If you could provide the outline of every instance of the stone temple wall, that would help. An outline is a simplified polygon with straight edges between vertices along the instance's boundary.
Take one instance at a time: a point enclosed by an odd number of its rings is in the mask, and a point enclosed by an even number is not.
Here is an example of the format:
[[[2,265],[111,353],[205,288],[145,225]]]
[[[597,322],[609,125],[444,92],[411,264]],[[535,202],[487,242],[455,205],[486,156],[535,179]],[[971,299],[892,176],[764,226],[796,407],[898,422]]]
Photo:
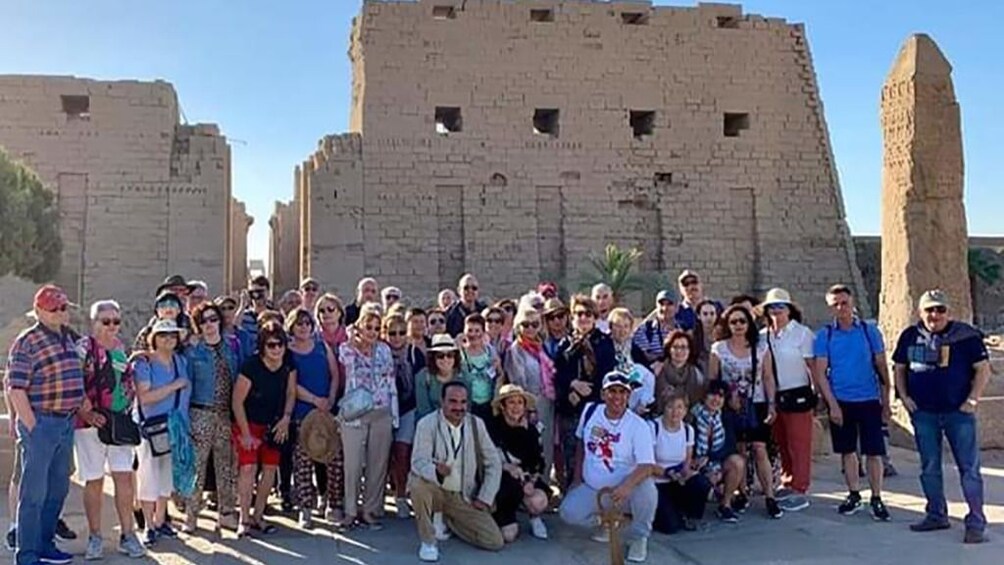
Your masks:
[[[684,267],[700,271],[712,295],[721,297],[785,284],[807,308],[810,320],[822,318],[824,288],[838,281],[862,290],[804,27],[743,12],[739,6],[704,3],[692,8],[654,7],[646,2],[423,0],[416,2],[366,1],[355,21],[349,53],[354,69],[350,134],[325,137],[304,164],[300,186],[304,268],[340,294],[350,297],[356,280],[366,274],[400,286],[406,294],[427,299],[436,289],[453,286],[464,271],[477,272],[488,295],[515,295],[544,277],[575,286],[589,256],[609,242],[643,249],[642,270],[674,276]]]
[[[180,125],[177,95],[169,82],[99,81],[72,77],[0,75],[0,146],[33,168],[58,198],[63,246],[62,267],[57,280],[76,302],[86,305],[97,299],[116,298],[124,307],[127,333],[136,329],[137,323],[151,312],[153,290],[167,274],[179,273],[191,279],[204,279],[215,293],[228,287],[230,200],[230,147],[215,124]]]

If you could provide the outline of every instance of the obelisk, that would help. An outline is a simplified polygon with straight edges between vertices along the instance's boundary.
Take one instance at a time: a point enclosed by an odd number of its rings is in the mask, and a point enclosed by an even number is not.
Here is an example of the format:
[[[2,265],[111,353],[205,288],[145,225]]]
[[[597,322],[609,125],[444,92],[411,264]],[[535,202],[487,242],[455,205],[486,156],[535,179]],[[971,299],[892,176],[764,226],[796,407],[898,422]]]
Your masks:
[[[883,159],[881,269],[880,324],[888,342],[892,343],[903,329],[916,321],[917,300],[925,290],[939,287],[949,294],[954,318],[969,321],[972,317],[967,251],[967,224],[963,198],[963,159],[959,109],[951,78],[952,67],[934,41],[924,33],[910,36],[901,48],[883,87],[881,103],[884,155]]]

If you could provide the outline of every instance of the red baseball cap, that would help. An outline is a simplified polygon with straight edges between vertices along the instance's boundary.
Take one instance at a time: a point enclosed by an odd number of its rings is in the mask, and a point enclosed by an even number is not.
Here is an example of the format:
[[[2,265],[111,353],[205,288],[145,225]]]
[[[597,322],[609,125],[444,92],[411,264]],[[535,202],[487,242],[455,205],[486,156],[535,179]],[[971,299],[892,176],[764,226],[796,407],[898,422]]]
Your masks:
[[[36,293],[34,297],[34,308],[49,312],[55,312],[66,306],[70,305],[67,295],[59,286],[48,284],[41,287]]]

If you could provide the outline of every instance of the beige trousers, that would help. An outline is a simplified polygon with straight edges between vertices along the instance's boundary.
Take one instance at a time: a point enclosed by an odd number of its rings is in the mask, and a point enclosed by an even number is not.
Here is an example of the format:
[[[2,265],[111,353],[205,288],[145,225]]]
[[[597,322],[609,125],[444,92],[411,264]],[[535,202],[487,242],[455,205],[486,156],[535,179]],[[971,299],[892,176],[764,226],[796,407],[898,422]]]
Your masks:
[[[490,512],[478,510],[464,500],[460,493],[448,491],[436,484],[413,476],[411,483],[411,495],[419,536],[422,542],[432,544],[436,542],[432,518],[433,512],[442,512],[447,526],[461,539],[478,548],[494,551],[500,550],[504,544],[502,534]]]
[[[379,515],[382,511],[388,464],[392,439],[392,419],[389,409],[378,409],[370,412],[350,424],[341,425],[344,461],[345,495],[345,515],[350,518],[357,516],[359,493],[363,490],[363,512],[369,516]],[[365,476],[365,487],[360,483]]]

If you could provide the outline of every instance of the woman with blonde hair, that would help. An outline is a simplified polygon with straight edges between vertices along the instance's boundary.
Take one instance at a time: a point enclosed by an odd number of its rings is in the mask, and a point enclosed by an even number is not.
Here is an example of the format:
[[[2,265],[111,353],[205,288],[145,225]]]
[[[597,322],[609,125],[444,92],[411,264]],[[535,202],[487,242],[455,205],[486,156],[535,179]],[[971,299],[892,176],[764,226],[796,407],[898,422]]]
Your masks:
[[[345,472],[345,518],[338,526],[349,527],[357,520],[372,529],[382,529],[382,524],[377,520],[382,508],[383,492],[386,481],[393,429],[398,427],[398,404],[394,360],[389,346],[379,340],[381,325],[379,308],[367,303],[361,309],[359,317],[354,324],[351,339],[340,346],[338,355],[345,369],[345,401],[355,407],[355,414],[341,413]],[[363,489],[363,512],[358,512],[359,491]],[[365,469],[365,487],[362,486]]]

